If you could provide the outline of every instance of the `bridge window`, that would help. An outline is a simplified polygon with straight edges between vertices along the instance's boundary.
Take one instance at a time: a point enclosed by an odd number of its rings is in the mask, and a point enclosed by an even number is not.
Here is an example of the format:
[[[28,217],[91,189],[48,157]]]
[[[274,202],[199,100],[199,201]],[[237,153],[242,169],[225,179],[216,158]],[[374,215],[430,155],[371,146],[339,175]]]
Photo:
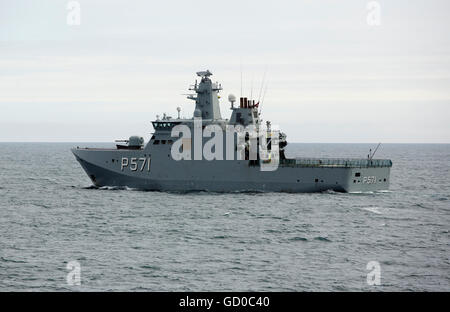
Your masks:
[[[159,144],[161,142],[158,140],[156,140],[152,143],[155,145]]]

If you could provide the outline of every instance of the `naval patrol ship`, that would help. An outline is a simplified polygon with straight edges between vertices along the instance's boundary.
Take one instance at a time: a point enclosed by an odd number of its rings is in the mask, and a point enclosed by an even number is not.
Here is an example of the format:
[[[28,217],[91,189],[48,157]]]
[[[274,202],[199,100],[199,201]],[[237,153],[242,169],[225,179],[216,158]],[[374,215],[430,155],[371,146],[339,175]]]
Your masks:
[[[192,118],[181,118],[178,106],[178,117],[174,118],[165,114],[152,122],[154,130],[149,141],[145,145],[143,137],[133,136],[126,140],[118,140],[115,148],[72,148],[73,153],[95,186],[125,187],[148,190],[185,192],[190,191],[233,192],[318,192],[330,190],[341,192],[367,192],[389,190],[391,159],[373,159],[373,153],[362,159],[328,158],[287,158],[284,151],[287,143],[285,134],[274,129],[269,122],[261,123],[259,102],[241,96],[237,105],[235,96],[229,95],[228,99],[231,103],[231,119],[222,119],[219,104],[221,85],[211,80],[212,73],[208,70],[197,73],[200,80],[189,88],[193,92],[186,97],[196,102]]]

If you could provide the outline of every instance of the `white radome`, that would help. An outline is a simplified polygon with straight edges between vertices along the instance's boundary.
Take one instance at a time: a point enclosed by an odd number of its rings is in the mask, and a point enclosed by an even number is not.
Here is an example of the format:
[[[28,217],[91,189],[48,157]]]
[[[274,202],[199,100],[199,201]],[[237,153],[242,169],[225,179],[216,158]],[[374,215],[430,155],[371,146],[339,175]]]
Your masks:
[[[234,102],[236,101],[236,96],[232,94],[229,94],[228,98],[229,102],[235,103]]]

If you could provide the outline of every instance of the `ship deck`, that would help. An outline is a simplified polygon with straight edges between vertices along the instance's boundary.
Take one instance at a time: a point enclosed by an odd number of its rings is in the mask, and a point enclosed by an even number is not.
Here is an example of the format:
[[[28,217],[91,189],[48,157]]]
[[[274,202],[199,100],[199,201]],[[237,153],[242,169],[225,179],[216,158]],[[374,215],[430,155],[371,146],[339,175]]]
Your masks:
[[[126,150],[136,151],[143,150],[143,148],[122,148],[112,147],[108,148],[94,147],[78,147],[72,149],[76,150],[80,150],[99,151],[128,151]]]
[[[333,158],[295,158],[291,159],[285,159],[280,161],[280,167],[321,167],[354,168],[369,168],[388,167],[392,167],[392,161],[388,159],[355,159]]]

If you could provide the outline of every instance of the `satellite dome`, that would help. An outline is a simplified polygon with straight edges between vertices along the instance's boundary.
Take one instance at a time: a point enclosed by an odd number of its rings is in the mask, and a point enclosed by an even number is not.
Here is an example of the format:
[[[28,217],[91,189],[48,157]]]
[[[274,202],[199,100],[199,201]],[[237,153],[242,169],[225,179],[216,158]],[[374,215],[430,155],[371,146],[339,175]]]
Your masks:
[[[234,103],[236,100],[236,96],[232,94],[229,94],[228,99],[229,102]]]

